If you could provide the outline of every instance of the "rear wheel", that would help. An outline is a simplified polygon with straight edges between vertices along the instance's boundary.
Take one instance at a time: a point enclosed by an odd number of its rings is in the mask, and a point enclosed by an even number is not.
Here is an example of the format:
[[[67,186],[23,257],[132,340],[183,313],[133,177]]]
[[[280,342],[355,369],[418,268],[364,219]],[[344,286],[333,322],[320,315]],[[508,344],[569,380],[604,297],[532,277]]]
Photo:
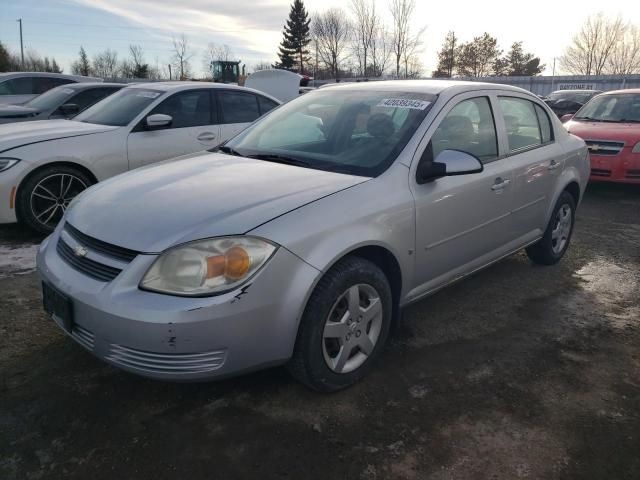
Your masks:
[[[556,204],[545,232],[541,240],[526,249],[527,254],[531,260],[538,264],[549,265],[557,263],[563,256],[568,248],[572,233],[575,219],[575,201],[572,195],[565,190],[560,196]]]
[[[53,230],[62,217],[72,199],[92,184],[91,179],[83,172],[75,168],[64,165],[57,165],[40,169],[30,176],[20,188],[16,204],[18,220],[36,232],[47,234]]]
[[[288,367],[294,377],[311,388],[324,392],[334,391],[350,386],[365,375],[382,352],[388,336],[392,313],[392,298],[390,286],[384,273],[373,263],[361,258],[353,257],[341,261],[325,274],[310,297],[302,319],[293,356]]]

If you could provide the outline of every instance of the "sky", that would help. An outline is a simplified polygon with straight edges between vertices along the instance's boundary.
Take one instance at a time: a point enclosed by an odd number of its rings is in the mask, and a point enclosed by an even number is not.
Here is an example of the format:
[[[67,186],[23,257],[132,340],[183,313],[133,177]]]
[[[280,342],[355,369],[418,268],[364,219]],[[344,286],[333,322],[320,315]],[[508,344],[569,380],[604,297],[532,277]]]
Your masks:
[[[143,47],[147,62],[156,67],[170,62],[172,38],[185,33],[194,55],[191,62],[196,73],[203,72],[203,53],[208,43],[227,44],[239,59],[249,67],[263,61],[274,62],[291,0],[0,0],[0,41],[15,52],[19,52],[19,33],[17,19],[22,17],[24,45],[48,56],[53,56],[67,73],[82,44],[90,56],[107,48],[115,49],[121,58],[126,58],[129,44],[137,44]],[[437,53],[447,31],[454,30],[463,42],[486,31],[498,38],[499,46],[506,51],[514,41],[523,41],[525,50],[536,54],[547,67],[545,74],[551,74],[554,58],[559,57],[587,17],[605,8],[608,15],[620,14],[627,20],[640,25],[640,2],[629,0],[582,0],[578,3],[549,0],[530,2],[462,0],[438,2],[417,0],[412,22],[414,30],[426,27],[420,56],[426,72],[434,70],[437,63]],[[304,0],[310,14],[334,7],[349,9],[349,0]],[[390,26],[391,22],[388,6],[390,0],[375,0],[378,10]],[[558,61],[555,74],[562,73]]]

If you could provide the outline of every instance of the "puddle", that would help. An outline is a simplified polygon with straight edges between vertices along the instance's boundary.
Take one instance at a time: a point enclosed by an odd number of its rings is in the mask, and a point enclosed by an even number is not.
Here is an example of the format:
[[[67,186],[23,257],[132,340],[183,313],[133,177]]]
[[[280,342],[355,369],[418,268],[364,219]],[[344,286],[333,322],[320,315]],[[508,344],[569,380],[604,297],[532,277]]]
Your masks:
[[[16,275],[28,274],[35,271],[35,261],[38,245],[28,244],[22,244],[24,245],[12,246],[0,245],[0,278],[4,278]]]

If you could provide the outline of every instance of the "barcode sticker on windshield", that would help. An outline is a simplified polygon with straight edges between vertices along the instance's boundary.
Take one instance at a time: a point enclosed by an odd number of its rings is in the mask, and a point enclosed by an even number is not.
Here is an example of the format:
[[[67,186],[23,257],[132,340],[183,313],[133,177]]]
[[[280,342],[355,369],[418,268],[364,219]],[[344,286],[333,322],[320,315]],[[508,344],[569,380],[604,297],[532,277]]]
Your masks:
[[[136,96],[141,97],[154,99],[160,95],[161,94],[157,92],[153,92],[143,91],[138,93],[137,92]]]
[[[380,107],[401,108],[405,108],[423,110],[427,108],[431,102],[422,100],[401,98],[390,98],[388,99],[384,99],[376,106]]]
[[[69,88],[63,88],[61,91],[66,94],[70,94],[74,92],[74,90]]]

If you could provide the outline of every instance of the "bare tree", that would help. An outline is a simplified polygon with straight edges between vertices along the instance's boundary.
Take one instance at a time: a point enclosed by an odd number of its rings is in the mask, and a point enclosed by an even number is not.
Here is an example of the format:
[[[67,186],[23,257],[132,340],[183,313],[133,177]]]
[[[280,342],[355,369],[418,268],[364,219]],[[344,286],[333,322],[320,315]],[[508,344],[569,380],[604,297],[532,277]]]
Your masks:
[[[383,75],[388,65],[392,51],[392,41],[386,26],[379,19],[371,45],[371,56],[372,60],[371,69],[371,74],[378,77]]]
[[[313,20],[312,25],[312,34],[315,38],[317,51],[318,55],[327,68],[331,70],[332,76],[339,79],[340,71],[340,64],[349,39],[350,26],[344,11],[338,8],[331,8],[323,13],[317,14]]]
[[[172,60],[179,74],[179,80],[186,80],[190,74],[190,59],[193,57],[186,37],[183,33],[179,38],[173,38],[173,55]]]
[[[360,73],[363,77],[368,75],[368,70],[370,55],[377,29],[380,23],[380,19],[376,11],[375,0],[352,0],[350,5],[354,18],[353,27],[354,53],[360,65]]]
[[[621,39],[612,51],[608,59],[606,69],[607,73],[617,75],[624,75],[640,73],[640,27],[633,25],[629,25]]]
[[[390,9],[393,21],[392,36],[392,48],[395,59],[395,71],[396,77],[400,78],[400,70],[403,57],[410,42],[411,35],[410,28],[410,22],[415,6],[415,0],[391,0]]]
[[[402,56],[405,72],[405,78],[415,78],[419,75],[422,68],[420,60],[418,59],[418,55],[422,50],[422,36],[427,27],[423,27],[419,31],[412,35],[409,35]],[[410,77],[409,73],[409,65],[412,64],[412,73]],[[419,64],[420,68],[416,68]]]
[[[107,49],[95,55],[93,59],[93,71],[96,76],[104,78],[115,78],[118,73],[118,64],[117,53],[115,50]]]
[[[230,47],[226,44],[221,45],[210,42],[207,47],[203,55],[203,69],[207,72],[211,72],[211,63],[215,61],[236,61],[236,56]]]
[[[268,70],[273,68],[272,63],[265,60],[262,60],[253,65],[252,69],[253,73],[261,70]]]
[[[614,50],[624,35],[626,29],[626,25],[620,16],[613,18],[607,18],[601,12],[596,15],[589,17],[582,27],[579,33],[573,37],[571,45],[566,49],[564,54],[561,58],[561,66],[572,74],[585,75],[598,75],[602,74]]]

